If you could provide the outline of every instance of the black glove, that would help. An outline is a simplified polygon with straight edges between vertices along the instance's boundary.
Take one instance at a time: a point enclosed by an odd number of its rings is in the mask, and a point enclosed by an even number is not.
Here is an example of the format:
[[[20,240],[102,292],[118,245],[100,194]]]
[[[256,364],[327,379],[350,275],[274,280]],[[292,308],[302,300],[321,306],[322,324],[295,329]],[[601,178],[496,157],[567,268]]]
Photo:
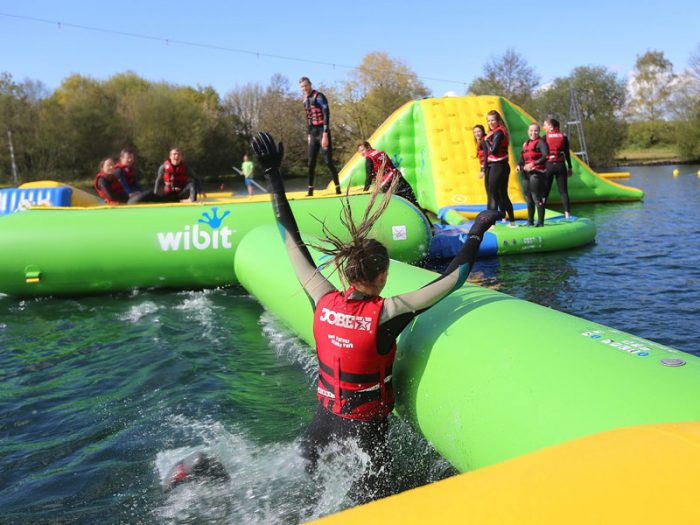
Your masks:
[[[278,168],[280,167],[284,152],[283,144],[280,142],[276,145],[273,138],[269,132],[260,132],[253,138],[251,146],[260,164],[264,167],[266,171],[272,168]]]

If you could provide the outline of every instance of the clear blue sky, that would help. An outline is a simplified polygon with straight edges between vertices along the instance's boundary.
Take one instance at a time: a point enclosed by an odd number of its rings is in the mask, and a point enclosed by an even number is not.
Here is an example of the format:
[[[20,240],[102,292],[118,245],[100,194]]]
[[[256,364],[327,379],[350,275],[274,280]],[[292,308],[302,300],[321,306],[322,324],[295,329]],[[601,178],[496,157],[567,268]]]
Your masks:
[[[700,1],[650,1],[622,2],[593,0],[545,2],[481,1],[402,1],[348,2],[333,0],[304,2],[294,1],[147,1],[93,2],[33,0],[0,0],[0,71],[9,71],[17,81],[27,78],[43,81],[52,90],[71,72],[102,79],[129,69],[152,81],[164,80],[179,84],[212,86],[222,95],[235,86],[255,81],[265,85],[274,72],[288,77],[294,87],[297,77],[307,75],[317,84],[332,84],[347,78],[349,66],[358,66],[366,53],[380,50],[404,61],[437,96],[451,90],[461,94],[491,57],[500,56],[509,46],[517,50],[546,83],[580,65],[603,65],[626,77],[632,69],[637,56],[650,49],[662,50],[678,71],[686,68],[690,54],[700,43]],[[333,64],[340,67],[164,42],[165,38]],[[71,24],[157,37],[163,40],[149,40],[74,28]],[[63,22],[63,26],[3,16],[7,14]],[[454,79],[463,85],[429,79]]]

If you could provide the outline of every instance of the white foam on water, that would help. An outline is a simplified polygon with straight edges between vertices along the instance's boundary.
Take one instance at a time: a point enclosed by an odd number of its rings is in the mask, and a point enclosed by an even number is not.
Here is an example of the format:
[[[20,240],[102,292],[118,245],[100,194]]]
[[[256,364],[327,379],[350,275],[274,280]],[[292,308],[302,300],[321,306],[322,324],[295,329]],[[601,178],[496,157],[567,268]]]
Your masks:
[[[165,424],[173,425],[180,432],[184,432],[195,445],[158,452],[155,463],[161,481],[172,466],[185,456],[197,450],[201,451],[222,464],[231,478],[226,481],[190,481],[175,488],[164,496],[164,502],[153,511],[156,518],[166,523],[202,522],[261,524],[296,523],[316,518],[348,507],[353,504],[347,495],[354,481],[360,478],[369,458],[352,442],[330,447],[322,454],[317,472],[312,476],[305,471],[306,462],[301,455],[299,442],[266,444],[255,444],[244,432],[227,430],[218,422],[192,420],[174,415]]]
[[[265,311],[261,316],[259,321],[264,335],[269,341],[271,345],[276,352],[277,356],[293,364],[300,365],[311,382],[316,380],[318,367],[315,352],[301,339],[288,329],[273,315],[269,312]]]
[[[186,318],[195,323],[202,328],[202,336],[210,341],[214,343],[220,342],[221,338],[216,335],[220,332],[219,328],[220,324],[217,319],[217,311],[224,308],[215,305],[209,297],[213,291],[211,290],[186,292],[186,297],[181,304],[175,307],[175,309],[185,312]]]
[[[132,306],[127,313],[122,314],[117,317],[121,320],[136,324],[144,317],[152,314],[158,311],[161,308],[153,302],[149,301],[145,301],[145,302]]]

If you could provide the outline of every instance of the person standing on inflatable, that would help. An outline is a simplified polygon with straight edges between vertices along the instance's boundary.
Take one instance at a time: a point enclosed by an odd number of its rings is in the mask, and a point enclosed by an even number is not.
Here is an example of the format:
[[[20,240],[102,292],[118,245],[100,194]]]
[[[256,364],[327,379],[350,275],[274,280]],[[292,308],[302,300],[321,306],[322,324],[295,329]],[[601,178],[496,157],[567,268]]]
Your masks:
[[[353,438],[369,457],[371,464],[351,490],[351,496],[359,503],[390,494],[390,451],[388,447],[388,417],[394,406],[392,371],[398,334],[417,316],[463,285],[469,274],[485,231],[493,225],[498,215],[496,211],[483,211],[476,219],[462,248],[444,272],[433,281],[418,290],[387,298],[379,296],[388,278],[389,258],[386,248],[378,241],[367,235],[388,204],[399,178],[394,178],[378,206],[373,208],[380,190],[376,184],[361,224],[352,221],[348,200],[343,201],[343,220],[349,229],[350,240],[346,241],[324,229],[326,244],[317,248],[330,257],[347,289],[339,291],[318,269],[301,237],[287,198],[279,168],[283,155],[283,145],[275,143],[269,133],[258,133],[253,140],[252,147],[265,173],[272,195],[273,208],[292,266],[314,309],[313,329],[318,360],[317,410],[301,444],[309,472],[315,472],[321,449]]]
[[[181,202],[186,201],[193,202],[197,200],[197,195],[198,183],[192,171],[183,160],[180,148],[174,148],[169,151],[169,156],[159,168],[154,186],[154,192],[159,195],[159,188],[161,180],[163,181],[163,202]]]
[[[357,151],[366,158],[365,165],[366,177],[363,191],[368,191],[373,180],[378,184],[382,192],[386,192],[391,186],[396,178],[397,179],[394,191],[395,194],[404,198],[420,208],[416,197],[410,185],[405,179],[402,174],[394,165],[390,158],[384,151],[373,149],[368,141],[364,141],[357,145]]]
[[[487,209],[496,209],[495,199],[489,188],[487,173],[487,164],[486,159],[488,146],[484,139],[486,135],[484,125],[478,124],[473,127],[473,133],[475,141],[476,152],[480,167],[480,172],[479,177],[484,179],[484,186],[487,197]]]
[[[548,178],[550,190],[554,179],[556,179],[558,189],[560,194],[565,216],[568,221],[571,217],[570,210],[570,204],[568,192],[568,178],[572,176],[572,165],[568,138],[564,133],[560,131],[560,125],[558,120],[550,117],[544,121],[543,126],[545,133],[545,137],[549,151],[546,164],[546,171]]]
[[[527,203],[528,215],[527,225],[532,227],[534,223],[534,212],[536,206],[538,215],[537,227],[542,227],[544,223],[545,208],[546,200],[549,190],[549,186],[545,166],[549,152],[546,142],[540,135],[540,126],[536,123],[532,123],[528,128],[528,139],[523,143],[521,156],[515,169],[522,174],[523,190]]]
[[[487,122],[490,130],[485,139],[487,146],[486,166],[484,166],[489,188],[489,193],[493,195],[497,209],[506,214],[511,226],[516,227],[513,206],[508,195],[508,184],[510,171],[508,150],[509,142],[508,134],[505,123],[497,111],[493,110],[487,113]]]
[[[249,196],[252,197],[253,195],[253,179],[254,165],[252,161],[250,161],[247,154],[243,156],[243,161],[241,167],[241,172],[244,176],[244,180]]]
[[[308,189],[307,196],[313,196],[315,180],[315,170],[318,154],[320,149],[323,156],[323,162],[331,173],[337,194],[341,193],[337,170],[332,160],[332,146],[330,128],[330,111],[328,101],[324,94],[314,90],[308,77],[300,77],[299,84],[304,95],[303,101],[308,127]]]

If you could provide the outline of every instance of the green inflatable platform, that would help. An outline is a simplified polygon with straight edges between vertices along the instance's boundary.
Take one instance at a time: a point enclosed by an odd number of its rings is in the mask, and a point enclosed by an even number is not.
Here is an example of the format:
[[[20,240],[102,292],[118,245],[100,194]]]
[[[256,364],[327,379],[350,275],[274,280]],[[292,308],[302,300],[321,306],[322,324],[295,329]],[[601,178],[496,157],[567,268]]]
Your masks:
[[[115,292],[141,288],[194,289],[229,285],[237,282],[232,263],[234,253],[242,237],[252,229],[262,224],[275,224],[267,197],[254,202],[206,203],[85,208],[36,208],[2,217],[0,231],[0,293],[21,296],[76,295]],[[430,226],[420,211],[402,198],[394,196],[375,229],[376,236],[386,245],[393,257],[409,262],[419,261],[428,250],[431,237]],[[320,234],[322,220],[334,233],[347,231],[340,221],[341,199],[335,196],[291,200],[291,205],[303,231]],[[348,196],[354,214],[361,215],[368,203],[369,195]]]
[[[614,428],[656,423],[696,421],[700,418],[700,358],[620,331],[468,283],[416,319],[401,335],[395,372],[398,414],[409,419],[448,461],[462,471],[493,464],[545,447]],[[235,272],[241,284],[269,310],[312,346],[312,309],[288,262],[280,237],[274,227],[264,226],[252,231],[241,240],[235,259]],[[417,288],[437,277],[434,273],[392,260],[384,296],[394,295]]]

